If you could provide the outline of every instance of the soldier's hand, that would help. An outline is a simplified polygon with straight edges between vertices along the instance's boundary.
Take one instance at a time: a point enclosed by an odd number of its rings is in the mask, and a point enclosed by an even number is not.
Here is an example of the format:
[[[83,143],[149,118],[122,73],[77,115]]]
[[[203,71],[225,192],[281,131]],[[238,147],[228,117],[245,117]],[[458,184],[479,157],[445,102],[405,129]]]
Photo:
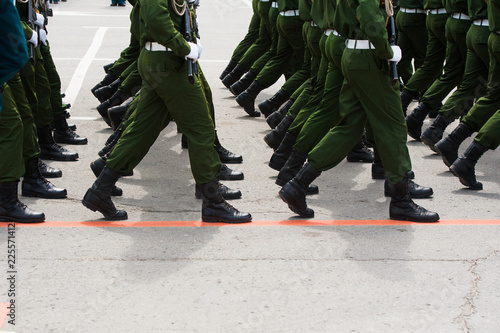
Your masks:
[[[44,44],[46,47],[47,43],[47,34],[45,30],[44,29],[40,29],[39,32],[40,38],[40,42]]]
[[[43,28],[45,20],[45,18],[42,14],[38,13],[36,13],[36,17],[37,17],[36,21],[34,22],[38,27]]]
[[[192,63],[196,62],[199,57],[199,50],[196,44],[192,43],[193,42],[188,42],[189,45],[191,49],[189,54],[185,56],[185,59],[190,59],[194,62]]]
[[[32,36],[30,40],[27,41],[35,46],[33,47],[37,47],[38,45],[38,35],[36,31],[34,29],[33,32]]]
[[[402,53],[400,47],[396,45],[391,46],[391,47],[393,51],[393,56],[389,61],[398,63],[401,59],[402,57]]]

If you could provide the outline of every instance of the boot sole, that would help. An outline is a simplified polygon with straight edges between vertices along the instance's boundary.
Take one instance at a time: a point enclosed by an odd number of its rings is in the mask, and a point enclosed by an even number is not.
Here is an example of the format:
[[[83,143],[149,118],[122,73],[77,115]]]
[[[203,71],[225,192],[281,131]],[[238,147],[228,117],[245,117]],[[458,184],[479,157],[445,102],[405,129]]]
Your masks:
[[[454,176],[458,177],[461,184],[467,187],[472,190],[482,190],[483,188],[483,184],[480,182],[475,181],[477,182],[475,184],[471,184],[464,179],[466,178],[461,177],[461,176],[455,167],[453,165],[449,167],[451,172]]]
[[[41,223],[45,221],[45,218],[33,219],[25,219],[27,220],[18,219],[16,220],[9,217],[0,216],[0,222],[6,222],[25,223]]]
[[[208,223],[229,223],[233,224],[244,223],[248,223],[252,221],[252,217],[247,218],[238,220],[232,220],[215,217],[202,216],[202,221]]]
[[[437,148],[436,150],[435,144],[438,142],[435,142],[431,139],[427,137],[422,135],[420,139],[424,144],[428,146],[431,150],[437,153]]]
[[[35,197],[47,199],[63,199],[67,198],[67,193],[64,193],[64,192],[61,194],[50,196],[45,195],[35,192],[26,191],[22,191],[22,196],[27,197]]]
[[[420,219],[422,220],[412,219],[410,218],[405,216],[395,215],[394,216],[390,216],[390,219],[393,220],[408,221],[420,223],[434,223],[439,221],[439,217],[436,219]]]
[[[305,214],[305,212],[300,213],[295,207],[288,203],[288,201],[286,197],[282,193],[282,191],[280,191],[279,194],[280,198],[287,204],[290,210],[297,214],[301,217],[306,218],[313,218],[314,216],[314,211],[310,210],[312,211],[312,214]]]
[[[128,214],[125,214],[125,216],[120,218],[117,217],[115,218],[107,216],[98,208],[91,203],[83,199],[82,202],[83,205],[87,208],[94,212],[98,211],[103,215],[105,219],[115,221],[124,220],[128,219]]]

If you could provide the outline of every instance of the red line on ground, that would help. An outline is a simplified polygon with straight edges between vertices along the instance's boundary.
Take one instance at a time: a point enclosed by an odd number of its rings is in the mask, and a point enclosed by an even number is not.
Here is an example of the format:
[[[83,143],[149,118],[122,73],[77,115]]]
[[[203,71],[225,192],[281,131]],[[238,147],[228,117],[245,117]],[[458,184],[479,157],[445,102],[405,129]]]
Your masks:
[[[7,315],[9,311],[7,307],[8,307],[10,303],[0,303],[0,328],[2,328],[4,326]]]
[[[42,223],[35,223],[31,224],[21,223],[16,223],[16,227],[111,227],[230,227],[237,226],[241,227],[264,226],[386,226],[409,225],[426,225],[431,226],[454,225],[500,225],[500,220],[496,219],[486,220],[481,220],[441,220],[437,223],[420,223],[390,220],[280,220],[254,221],[250,223],[237,224],[215,223],[206,223],[199,221],[82,221],[50,221]],[[9,223],[0,223],[0,227],[7,227]]]

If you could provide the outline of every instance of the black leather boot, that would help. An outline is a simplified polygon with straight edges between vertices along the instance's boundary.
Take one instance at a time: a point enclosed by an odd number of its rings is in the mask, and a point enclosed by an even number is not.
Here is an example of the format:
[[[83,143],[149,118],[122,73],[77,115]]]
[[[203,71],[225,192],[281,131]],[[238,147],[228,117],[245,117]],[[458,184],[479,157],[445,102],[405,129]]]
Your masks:
[[[236,98],[237,103],[244,108],[245,112],[252,117],[259,117],[260,113],[255,108],[255,100],[258,95],[264,88],[259,85],[256,81],[253,81],[251,85],[242,93]]]
[[[284,165],[281,169],[279,173],[275,182],[278,186],[283,186],[295,177],[298,172],[300,171],[307,159],[307,154],[294,149],[293,148],[289,157]],[[306,191],[306,195],[311,195],[319,193],[319,189],[317,185],[310,184]]]
[[[97,159],[90,164],[91,169],[96,177],[100,177],[99,176],[105,168],[108,155],[105,155]],[[121,176],[126,177],[134,175],[133,174],[133,170],[132,172],[121,174]]]
[[[475,171],[475,166],[479,159],[488,149],[483,146],[478,142],[474,140],[464,153],[464,156],[457,159],[450,167],[450,171],[457,177],[463,185],[468,187],[473,190],[482,190],[484,185],[476,180]]]
[[[222,196],[225,200],[239,199],[242,196],[241,191],[237,190],[233,190],[224,185],[220,183],[219,184],[219,189]],[[195,195],[196,199],[202,199],[202,193],[199,185],[195,184]]]
[[[411,198],[417,199],[422,198],[428,198],[433,195],[433,189],[429,187],[424,187],[417,184],[411,180],[409,178],[408,183],[408,188]],[[386,180],[384,184],[384,194],[386,197],[390,197],[392,195],[390,183]]]
[[[355,162],[372,163],[374,160],[374,155],[372,151],[365,145],[363,141],[359,141],[354,147],[348,154],[347,157],[347,161],[350,162]]]
[[[237,96],[243,92],[249,87],[256,77],[256,76],[250,69],[244,76],[233,84],[231,86],[229,89],[235,97],[236,96]]]
[[[283,103],[287,101],[289,97],[284,91],[280,89],[276,94],[269,99],[263,102],[258,105],[260,111],[266,118],[274,112],[278,110]]]
[[[222,163],[221,164],[221,169],[219,174],[218,177],[219,180],[243,180],[245,175],[241,172],[230,169],[226,164]]]
[[[428,114],[431,110],[425,104],[421,102],[413,111],[413,112],[406,117],[406,121],[408,130],[408,135],[414,139],[420,142],[421,131],[423,123]]]
[[[293,212],[297,213],[300,217],[310,218],[314,217],[314,211],[307,207],[306,199],[306,192],[313,180],[317,178],[321,173],[308,163],[307,162],[292,180],[285,184],[279,192],[281,198]]]
[[[400,183],[390,185],[391,189],[390,218],[394,220],[406,220],[416,222],[436,222],[440,219],[437,213],[429,211],[413,202],[409,192],[409,181],[406,176]]]
[[[243,159],[241,155],[238,155],[231,152],[222,146],[220,142],[216,130],[215,135],[215,139],[214,146],[219,156],[221,162],[224,163],[230,164],[241,163]]]
[[[107,110],[108,116],[110,120],[111,126],[114,132],[118,129],[124,118],[128,108],[128,105],[118,105],[120,106],[115,106],[110,108]]]
[[[114,66],[113,65],[116,63],[114,62],[112,63],[110,63],[103,66],[103,69],[106,74],[108,73],[110,68]]]
[[[295,144],[297,137],[288,132],[287,131],[281,143],[277,149],[271,157],[269,164],[270,167],[275,170],[280,171],[287,161],[292,151],[293,145]]]
[[[116,144],[121,136],[122,132],[119,128],[110,135],[105,143],[105,145],[98,153],[98,155],[102,157],[103,156],[109,153]]]
[[[117,79],[110,84],[106,86],[104,86],[98,89],[94,92],[94,94],[100,102],[101,103],[102,103],[110,98],[117,91],[120,86],[122,82],[120,78]]]
[[[54,124],[54,134],[53,132],[54,140],[58,143],[63,143],[75,145],[84,145],[88,143],[87,138],[80,136],[69,128],[66,118],[64,114],[59,115],[54,117],[53,126]]]
[[[222,73],[219,78],[220,80],[224,79],[226,75],[227,75],[235,68],[238,63],[236,61],[232,60],[230,60],[228,64]]]
[[[454,130],[446,137],[442,139],[435,144],[436,149],[438,153],[442,158],[446,166],[450,167],[458,157],[458,151],[460,144],[473,134],[474,131],[464,124],[460,123],[455,130]]]
[[[423,133],[420,139],[425,144],[430,147],[430,149],[436,152],[435,144],[442,139],[445,130],[447,126],[453,122],[453,120],[449,121],[442,115],[438,115],[433,122]]]
[[[102,103],[96,108],[99,113],[103,118],[107,124],[111,127],[111,122],[109,118],[109,116],[107,112],[109,108],[122,104],[125,101],[130,97],[129,95],[118,90],[111,98]]]
[[[286,115],[277,127],[270,132],[264,136],[264,140],[268,146],[276,150],[279,146],[292,122],[293,122],[293,118],[291,116],[287,115]]]
[[[385,171],[383,167],[382,161],[378,153],[376,146],[375,145],[373,150],[374,156],[373,154],[374,158],[371,169],[371,173],[372,179],[385,179]]]
[[[117,210],[111,199],[110,192],[120,176],[119,174],[108,168],[104,168],[104,169],[92,186],[92,187],[88,189],[82,201],[83,205],[93,211],[98,211],[103,214],[106,219],[111,220],[126,220],[128,216],[125,210]]]
[[[238,64],[231,72],[222,79],[222,82],[226,88],[229,88],[243,76],[246,72],[246,71],[242,66]]]
[[[411,102],[419,96],[406,90],[403,90],[400,94],[401,99],[402,103],[402,107],[405,118],[406,116],[408,107]]]
[[[46,127],[37,129],[40,148],[41,148],[40,158],[45,159],[55,160],[62,161],[76,161],[79,157],[78,153],[74,153],[69,151],[61,146],[55,143],[54,139],[52,135],[52,131],[50,127]]]
[[[266,121],[272,130],[273,129],[281,122],[288,112],[290,108],[293,104],[293,101],[290,100],[284,104],[279,110],[274,112],[267,117]]]
[[[41,175],[38,165],[38,159],[36,158],[29,161],[25,162],[25,172],[22,183],[22,195],[28,197],[38,197],[50,199],[59,199],[66,198],[67,194],[66,189],[56,187]]]
[[[44,213],[38,212],[31,209],[18,200],[18,180],[16,181],[4,182],[0,182],[0,222],[7,222],[30,223],[45,222],[45,217]]]
[[[251,214],[240,212],[235,208],[225,201],[221,194],[219,180],[214,180],[208,183],[199,185],[203,199],[202,210],[202,221],[207,222],[241,223],[251,222],[252,218]]]
[[[62,177],[62,171],[58,169],[51,167],[44,163],[41,159],[37,158],[38,162],[39,170],[43,177],[48,178],[58,178]]]
[[[95,94],[95,91],[100,88],[108,85],[118,79],[118,77],[117,77],[112,74],[107,73],[103,80],[96,85],[91,89],[92,94],[97,97]]]

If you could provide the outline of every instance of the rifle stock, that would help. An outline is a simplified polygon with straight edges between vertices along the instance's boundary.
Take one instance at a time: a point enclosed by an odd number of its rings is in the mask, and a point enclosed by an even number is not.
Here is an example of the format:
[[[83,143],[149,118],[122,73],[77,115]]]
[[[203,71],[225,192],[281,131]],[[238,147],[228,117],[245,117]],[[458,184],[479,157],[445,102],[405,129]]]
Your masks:
[[[391,87],[395,87],[398,81],[399,81],[399,77],[397,71],[397,63],[393,61],[390,62],[391,72]],[[391,34],[390,35],[389,42],[391,46],[394,46],[396,42],[396,38],[395,27],[394,16],[391,15],[389,18],[390,24],[390,30]]]

